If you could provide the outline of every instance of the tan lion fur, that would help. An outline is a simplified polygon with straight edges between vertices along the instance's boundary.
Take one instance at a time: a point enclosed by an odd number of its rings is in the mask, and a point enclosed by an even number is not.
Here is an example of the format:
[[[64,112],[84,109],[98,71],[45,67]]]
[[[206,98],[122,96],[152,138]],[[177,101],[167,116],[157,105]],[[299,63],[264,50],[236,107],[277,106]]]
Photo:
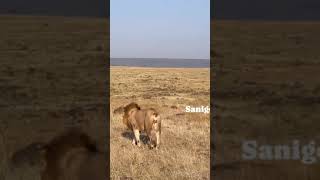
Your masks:
[[[151,108],[145,109],[141,109],[139,105],[135,103],[131,103],[124,107],[123,123],[127,126],[127,128],[133,131],[135,136],[134,140],[133,138],[133,144],[137,143],[138,146],[140,146],[140,132],[142,131],[146,132],[146,133],[149,138],[149,143],[151,143],[151,147],[156,146],[157,148],[160,144],[161,124],[161,119],[159,114],[155,109]]]
[[[107,175],[108,165],[106,157],[106,153],[99,151],[94,140],[85,133],[78,129],[71,129],[54,138],[49,143],[33,143],[18,151],[11,157],[12,164],[15,166],[19,166],[19,164],[27,163],[30,164],[36,162],[42,166],[40,174],[42,180],[88,180],[92,179],[97,180],[103,180],[108,179]],[[22,162],[27,160],[31,162]]]

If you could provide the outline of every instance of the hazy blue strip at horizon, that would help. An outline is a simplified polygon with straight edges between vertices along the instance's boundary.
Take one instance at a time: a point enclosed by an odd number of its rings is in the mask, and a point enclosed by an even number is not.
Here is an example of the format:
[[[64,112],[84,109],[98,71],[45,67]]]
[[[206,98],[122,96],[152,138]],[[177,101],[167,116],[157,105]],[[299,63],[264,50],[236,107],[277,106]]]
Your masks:
[[[154,67],[161,68],[159,67],[178,68],[209,68],[210,66],[210,59],[171,59],[149,58],[151,59],[145,58],[140,58],[142,59],[136,58],[110,58],[110,65],[113,66],[118,66],[139,67]]]

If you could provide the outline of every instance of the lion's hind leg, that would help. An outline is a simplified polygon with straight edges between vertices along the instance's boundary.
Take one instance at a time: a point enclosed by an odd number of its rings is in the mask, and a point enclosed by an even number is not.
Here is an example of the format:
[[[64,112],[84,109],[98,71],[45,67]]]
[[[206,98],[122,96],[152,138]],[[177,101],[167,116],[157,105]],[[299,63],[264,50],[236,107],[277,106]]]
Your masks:
[[[133,137],[132,142],[133,145],[136,145],[136,142],[135,137]]]
[[[134,134],[136,142],[139,148],[140,146],[141,148],[140,137],[140,133],[138,129],[134,129],[133,132],[134,130]]]

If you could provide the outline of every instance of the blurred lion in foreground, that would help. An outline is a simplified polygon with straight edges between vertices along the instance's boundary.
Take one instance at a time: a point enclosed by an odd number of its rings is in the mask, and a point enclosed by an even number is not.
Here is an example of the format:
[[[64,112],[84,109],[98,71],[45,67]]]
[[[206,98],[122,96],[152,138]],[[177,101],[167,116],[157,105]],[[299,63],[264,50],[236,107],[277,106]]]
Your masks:
[[[76,129],[65,132],[61,135],[54,138],[48,143],[33,143],[13,154],[11,161],[12,167],[18,167],[20,164],[27,163],[31,166],[37,161],[36,163],[42,166],[40,174],[42,180],[87,180],[91,179],[98,180],[103,180],[108,179],[107,175],[108,165],[107,160],[104,153],[98,150],[96,143],[86,134],[77,129]]]
[[[161,119],[159,114],[155,109],[151,108],[145,109],[141,109],[139,105],[135,103],[131,103],[124,107],[123,123],[127,126],[127,128],[133,131],[135,137],[133,138],[132,143],[138,145],[139,147],[141,146],[140,141],[140,132],[145,131],[149,139],[149,143],[152,149],[154,147],[158,148],[160,144],[161,126]]]

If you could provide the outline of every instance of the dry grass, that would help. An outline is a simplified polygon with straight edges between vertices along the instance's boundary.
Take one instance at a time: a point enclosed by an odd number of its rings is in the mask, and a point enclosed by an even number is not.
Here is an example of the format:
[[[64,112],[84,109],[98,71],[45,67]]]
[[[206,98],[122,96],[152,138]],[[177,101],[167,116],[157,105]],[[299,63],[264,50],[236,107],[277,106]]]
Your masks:
[[[145,145],[140,148],[136,147],[131,144],[131,139],[132,134],[127,131],[124,124],[122,124],[122,114],[111,114],[111,136],[110,140],[111,150],[111,175],[112,179],[130,178],[135,179],[209,179],[210,149],[209,145],[210,139],[210,129],[209,114],[200,113],[194,114],[183,113],[185,106],[190,105],[194,106],[199,105],[209,106],[209,69],[197,69],[143,68],[111,67],[111,113],[117,108],[132,102],[136,102],[144,107],[153,107],[158,109],[163,119],[162,128],[161,146],[159,150],[151,150]]]
[[[211,50],[214,62],[214,73],[216,74],[215,85],[217,89],[214,102],[217,112],[217,146],[218,150],[217,160],[220,164],[222,157],[222,150],[224,150],[224,160],[228,162],[241,161],[241,142],[245,140],[254,140],[262,144],[289,144],[292,140],[297,139],[304,143],[314,139],[319,144],[319,132],[320,128],[318,110],[319,112],[319,86],[320,82],[319,75],[319,57],[318,48],[320,23],[306,23],[248,22],[226,21],[213,21],[212,26],[213,33]],[[320,179],[317,169],[319,162],[315,165],[306,165],[296,161],[267,161],[270,165],[266,167],[254,162],[243,162],[235,165],[230,169],[225,170],[222,177],[222,168],[217,169],[217,179],[251,179],[279,179],[283,180],[304,179]]]
[[[0,179],[13,179],[34,180],[39,178],[39,172],[37,168],[31,166],[15,169],[14,174],[8,170],[8,158],[17,150],[33,142],[41,141],[45,142],[66,129],[74,126],[81,127],[90,135],[97,139],[101,147],[105,146],[105,88],[105,81],[107,73],[105,65],[108,55],[108,21],[104,19],[98,19],[51,17],[0,16],[1,25],[0,34],[0,147]],[[17,177],[8,177],[13,175]]]

